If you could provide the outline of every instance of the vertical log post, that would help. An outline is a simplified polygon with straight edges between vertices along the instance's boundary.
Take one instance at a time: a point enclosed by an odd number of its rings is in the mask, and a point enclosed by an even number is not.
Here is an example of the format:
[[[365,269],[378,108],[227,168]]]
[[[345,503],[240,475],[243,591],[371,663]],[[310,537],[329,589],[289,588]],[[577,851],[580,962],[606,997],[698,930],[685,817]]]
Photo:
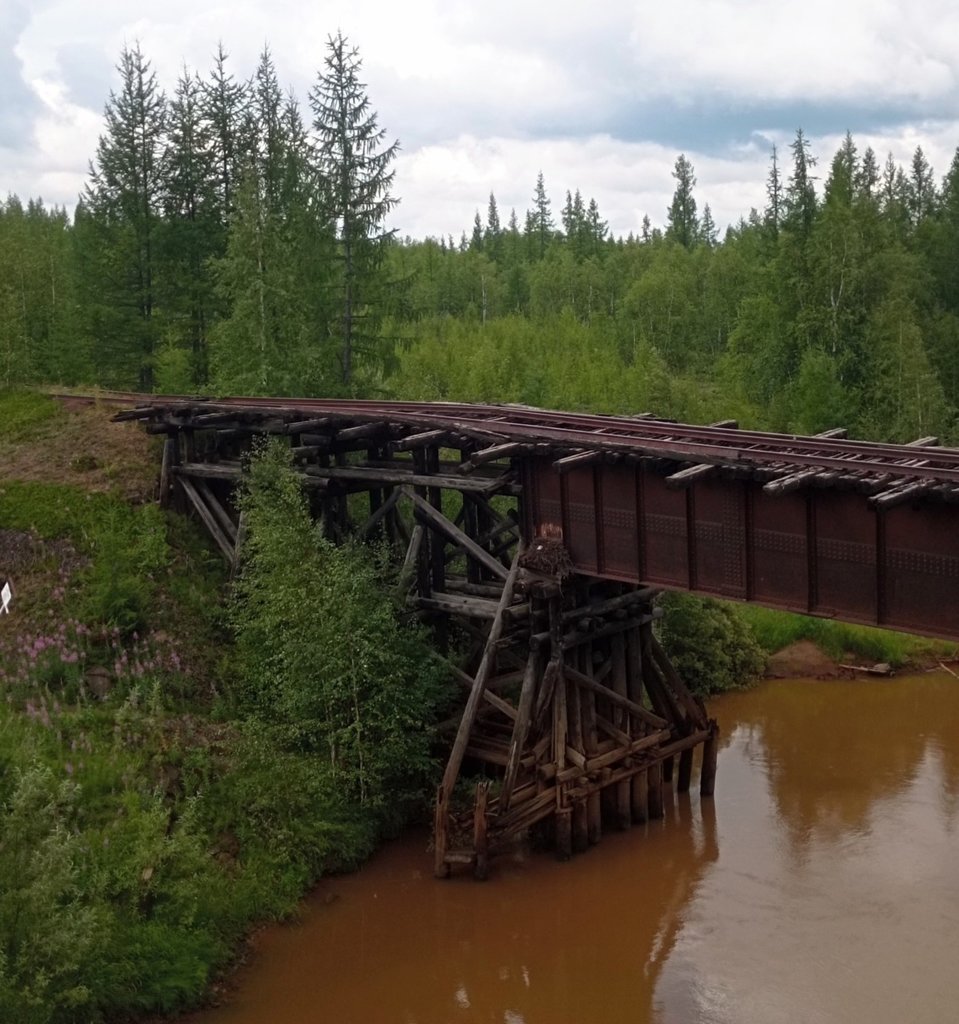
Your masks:
[[[584,746],[587,757],[596,755],[598,746],[598,733],[596,717],[596,695],[592,690],[586,689],[581,692],[581,706]],[[590,844],[598,844],[602,837],[602,791],[596,791],[589,794],[586,799],[588,839]],[[592,655],[592,643],[586,642],[579,646],[580,671],[591,678],[593,674]]]
[[[691,747],[684,750],[680,753],[677,783],[677,793],[688,793],[691,783],[694,749]]]
[[[522,753],[529,731],[540,659],[537,651],[533,650],[529,655],[524,673],[517,713],[511,737],[507,764],[499,797],[499,809],[501,813],[508,809],[520,764]]]
[[[369,517],[374,517],[383,503],[384,498],[384,494],[383,490],[377,487],[370,487],[368,494],[369,498]],[[378,447],[371,447],[367,449],[367,459],[372,462],[379,460],[383,455],[383,450]],[[379,536],[382,532],[382,528],[377,520],[377,524],[371,532],[374,536]]]
[[[614,691],[622,697],[628,697],[628,682],[626,641],[623,633],[618,633],[611,638],[612,680]],[[631,794],[632,784],[629,778],[615,784],[615,799],[614,826],[621,830],[628,829],[632,824],[631,805]],[[614,708],[612,715],[613,724],[622,729],[628,729],[628,716],[623,708]]]
[[[719,729],[715,720],[709,720],[709,735],[703,746],[703,759],[700,783],[700,796],[712,797],[714,793],[718,754]]]
[[[565,805],[555,813],[555,849],[556,857],[562,861],[570,860],[572,853],[572,809]]]
[[[639,627],[634,627],[627,631],[625,638],[626,653],[627,686],[628,698],[638,704],[643,705],[643,676],[642,643]],[[648,791],[649,785],[646,768],[635,774],[631,781],[631,813],[633,823],[645,823],[648,819]],[[632,718],[631,735],[640,736],[646,728],[639,722]]]
[[[430,543],[430,559],[431,585],[433,590],[441,592],[445,591],[445,541],[434,531]],[[425,467],[428,474],[432,476],[439,473],[439,450],[434,444],[425,449]],[[429,502],[439,513],[443,515],[442,490],[439,486],[432,486],[428,488],[427,497]]]
[[[648,796],[649,790],[648,769],[642,769],[633,776],[631,795],[631,815],[633,824],[642,824],[648,820]]]
[[[161,507],[167,507],[170,501],[170,494],[172,474],[177,454],[177,445],[173,437],[167,436],[163,443],[159,488],[159,503]]]
[[[449,875],[449,866],[446,860],[449,820],[449,799],[459,775],[473,725],[489,678],[495,663],[497,644],[502,633],[506,609],[511,603],[523,547],[519,544],[500,598],[489,632],[480,664],[460,722],[443,778],[438,790],[434,823],[434,873],[439,879]]]
[[[417,578],[417,589],[420,596],[428,598],[432,594],[431,579],[431,559],[430,550],[435,542],[432,535],[433,531],[426,529],[424,524],[424,531],[418,550],[418,555],[416,564]],[[427,473],[426,458],[421,448],[413,451],[414,468],[416,473],[420,475]],[[426,498],[426,487],[416,486],[413,491],[422,498]]]
[[[469,494],[463,492],[462,496],[463,508],[463,531],[472,539],[478,541],[480,536],[479,527],[479,522],[476,503]],[[466,558],[466,573],[468,582],[475,584],[481,581],[480,567],[474,559]],[[470,448],[461,448],[460,453],[461,463],[467,463],[474,450]]]
[[[648,799],[647,806],[649,819],[662,819],[664,815],[664,806],[661,762],[657,761],[651,764],[647,770],[648,792]]]
[[[562,642],[562,595],[558,591],[550,594],[547,605],[550,639],[550,662],[545,673],[553,678],[552,719],[552,759],[554,769],[557,775],[566,767],[566,748],[568,733],[567,689],[564,668]],[[556,783],[556,854],[562,861],[570,858],[573,847],[573,810],[569,805],[566,784]]]
[[[473,830],[473,841],[475,854],[474,877],[478,880],[483,881],[487,879],[489,870],[488,821],[487,811],[490,781],[484,781],[477,784],[475,796]]]

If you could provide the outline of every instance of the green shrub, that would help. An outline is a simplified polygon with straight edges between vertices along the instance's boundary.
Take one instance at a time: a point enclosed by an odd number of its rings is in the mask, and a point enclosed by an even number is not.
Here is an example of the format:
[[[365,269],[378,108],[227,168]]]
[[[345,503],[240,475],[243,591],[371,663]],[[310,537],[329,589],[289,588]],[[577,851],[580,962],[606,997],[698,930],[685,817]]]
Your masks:
[[[765,666],[765,656],[738,610],[731,605],[680,593],[668,593],[661,599],[664,615],[661,628],[663,645],[687,685],[696,693],[704,695],[747,686],[761,675]]]
[[[289,453],[275,446],[266,448],[251,467],[250,485],[240,500],[249,525],[250,535],[233,611],[244,700],[253,715],[274,726],[288,750],[311,754],[345,800],[384,814],[420,798],[435,766],[430,757],[430,724],[439,694],[440,674],[427,657],[420,634],[399,624],[368,553],[354,546],[335,547],[325,539],[310,518],[297,478],[289,468]]]
[[[80,608],[81,615],[87,621],[117,626],[126,633],[141,629],[146,625],[154,596],[156,575],[168,562],[170,558],[163,515],[157,506],[147,505],[132,509],[111,504],[99,520],[90,538],[93,558],[82,576],[83,595]]]
[[[80,883],[80,842],[73,828],[76,788],[66,783],[58,783],[49,769],[36,764],[15,773],[10,794],[0,807],[0,1015],[0,1020],[29,1024],[88,1018],[94,999],[89,980],[91,965],[107,935],[107,913],[88,899]]]

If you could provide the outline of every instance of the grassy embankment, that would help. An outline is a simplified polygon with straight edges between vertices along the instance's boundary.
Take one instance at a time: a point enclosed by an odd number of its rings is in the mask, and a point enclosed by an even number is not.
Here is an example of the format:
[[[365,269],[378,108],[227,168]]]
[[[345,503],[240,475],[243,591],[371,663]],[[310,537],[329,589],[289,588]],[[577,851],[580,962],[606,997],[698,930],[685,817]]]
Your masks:
[[[886,663],[895,668],[924,664],[932,660],[955,657],[956,644],[873,627],[852,625],[834,620],[808,617],[755,606],[741,606],[740,613],[761,646],[767,653],[772,654],[800,641],[810,641],[836,662],[861,664]]]
[[[152,501],[156,465],[149,438],[136,428],[109,424],[107,413],[89,408],[70,413],[37,395],[0,395],[0,575],[15,585],[13,613],[0,621],[0,1019],[32,1024],[99,1020],[181,1008],[200,1000],[216,970],[227,963],[252,922],[289,913],[306,887],[324,871],[353,866],[371,849],[391,815],[399,769],[404,783],[428,775],[421,711],[437,697],[418,662],[417,636],[392,630],[388,609],[376,606],[376,569],[318,541],[278,462],[266,463],[247,513],[264,524],[254,535],[246,579],[231,605],[220,557],[187,519],[161,512]],[[664,639],[693,684],[731,686],[760,667],[746,621],[769,652],[805,636],[832,653],[902,663],[929,648],[918,639],[748,608],[736,610],[678,595],[668,601]],[[408,708],[411,673],[423,689]]]
[[[12,615],[0,617],[0,1020],[29,1024],[102,1020],[173,1010],[196,1003],[252,922],[288,914],[307,886],[325,871],[351,867],[369,853],[383,824],[382,809],[345,797],[318,764],[323,752],[292,741],[247,701],[225,608],[226,583],[221,561],[190,521],[162,511],[151,501],[156,469],[149,438],[135,428],[108,424],[108,414],[91,408],[70,413],[36,395],[0,395],[0,575],[15,587]]]

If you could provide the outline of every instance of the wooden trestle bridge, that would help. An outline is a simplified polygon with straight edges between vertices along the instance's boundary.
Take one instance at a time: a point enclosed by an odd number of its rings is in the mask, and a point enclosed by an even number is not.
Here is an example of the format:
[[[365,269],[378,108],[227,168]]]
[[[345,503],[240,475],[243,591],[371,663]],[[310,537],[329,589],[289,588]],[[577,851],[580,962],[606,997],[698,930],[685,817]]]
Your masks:
[[[452,638],[467,657],[450,671],[463,687],[463,714],[449,724],[453,739],[435,810],[435,872],[444,877],[454,865],[468,865],[483,878],[491,856],[540,822],[563,857],[598,841],[604,825],[620,828],[663,815],[663,781],[685,790],[691,786],[694,750],[702,746],[701,793],[711,796],[715,777],[718,726],[688,690],[656,639],[654,597],[663,587],[759,603],[773,607],[959,639],[959,450],[939,448],[934,437],[901,446],[849,441],[840,429],[807,438],[742,431],[732,422],[696,427],[643,416],[613,417],[551,412],[519,406],[248,398],[198,400],[175,397],[119,395],[110,400],[128,406],[116,419],[145,421],[147,431],[164,436],[159,500],[193,508],[227,559],[236,562],[245,531],[231,499],[253,436],[274,435],[287,439],[317,515],[332,538],[385,536],[403,557],[398,597],[435,626],[440,652]],[[481,780],[462,807],[465,778]]]

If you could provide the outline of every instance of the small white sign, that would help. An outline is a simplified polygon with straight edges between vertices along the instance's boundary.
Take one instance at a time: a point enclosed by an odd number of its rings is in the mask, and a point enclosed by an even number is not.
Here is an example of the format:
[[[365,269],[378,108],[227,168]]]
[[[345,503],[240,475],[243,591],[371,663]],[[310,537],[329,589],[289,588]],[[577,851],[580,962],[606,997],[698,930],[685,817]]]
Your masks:
[[[5,582],[0,592],[0,613],[4,613],[9,614],[9,607],[12,597],[12,590],[9,582]]]

